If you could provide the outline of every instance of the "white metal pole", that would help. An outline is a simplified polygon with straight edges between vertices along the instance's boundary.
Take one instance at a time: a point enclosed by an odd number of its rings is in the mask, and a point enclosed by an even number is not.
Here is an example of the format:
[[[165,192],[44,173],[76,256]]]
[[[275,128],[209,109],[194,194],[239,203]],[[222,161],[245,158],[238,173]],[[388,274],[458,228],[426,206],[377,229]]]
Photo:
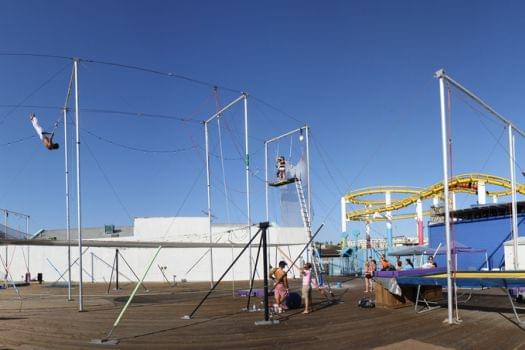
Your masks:
[[[266,141],[264,144],[264,155],[265,159],[264,163],[265,169],[265,208],[266,220],[268,223],[269,219],[269,192],[268,185],[269,187],[268,170],[268,144]]]
[[[347,231],[346,216],[346,201],[345,196],[342,196],[341,199],[341,232],[345,232]]]
[[[453,325],[453,302],[452,297],[453,293],[452,288],[451,267],[452,261],[451,253],[450,230],[449,198],[448,173],[447,132],[445,97],[444,72],[445,71],[441,70],[436,73],[436,77],[439,79],[440,93],[441,122],[442,140],[443,170],[444,197],[445,221],[446,248],[447,282],[447,293],[448,315],[448,323]]]
[[[515,154],[513,128],[510,123],[508,126],[509,158],[509,160],[511,183],[511,199],[512,219],[513,253],[513,266],[514,270],[518,270],[519,266],[518,253],[518,233],[517,214],[516,191],[515,166]]]
[[[30,273],[30,247],[28,244],[27,249],[27,273],[31,274]],[[26,216],[26,239],[29,239],[29,216]]]
[[[70,231],[70,210],[69,206],[70,202],[69,185],[69,164],[68,141],[68,132],[67,107],[64,107],[63,111],[64,127],[64,153],[65,175],[65,198],[66,220],[66,228],[68,245],[67,250],[68,272],[68,295],[67,300],[70,301],[72,300],[71,291],[71,254]]]
[[[249,151],[248,128],[248,95],[245,93],[243,93],[244,99],[244,126],[245,136],[245,167],[246,189],[247,213],[248,229],[250,242],[251,242],[252,235],[251,226],[251,217],[250,194],[250,162]],[[250,243],[249,250],[249,274],[250,286],[252,282],[251,279],[251,274],[253,270],[252,261],[252,244]]]
[[[81,192],[80,159],[80,139],[79,116],[79,100],[78,77],[78,65],[79,59],[74,59],[75,85],[75,118],[76,140],[76,163],[77,209],[77,224],[78,236],[79,258],[78,260],[79,264],[79,311],[83,312],[83,279],[82,250],[82,232],[81,209]]]
[[[268,143],[269,142],[265,141],[264,146],[264,157],[265,179],[265,213],[266,221],[269,222],[269,187],[268,164]],[[271,234],[270,229],[269,227],[267,230],[268,235],[267,236],[267,244],[270,245],[270,238]],[[267,261],[271,261],[271,248],[269,248],[268,252],[269,256]],[[275,247],[275,255],[276,259],[274,260],[277,260],[277,247]],[[275,261],[275,264],[277,264],[277,261]]]
[[[392,226],[392,213],[391,211],[387,211],[385,215],[386,223],[387,246],[386,252],[391,250],[393,245]],[[390,207],[391,203],[391,192],[386,190],[385,195],[385,205]]]
[[[205,136],[205,144],[206,156],[205,154],[206,162],[206,168],[207,190],[208,211],[209,229],[209,241],[211,245],[213,243],[212,232],[212,224],[211,201],[211,188],[209,158],[209,146],[208,125],[208,121],[204,122]],[[213,250],[210,244],[209,252],[210,260],[210,284],[213,288],[214,281],[213,258]]]
[[[4,282],[7,286],[7,280],[9,272],[8,269],[8,261],[9,263],[8,254],[8,244],[6,244],[5,249],[5,258],[6,262],[5,269],[5,280]],[[8,211],[7,208],[4,212],[5,226],[5,238],[7,241],[8,237]]]
[[[308,212],[310,220],[310,224],[311,224],[313,219],[311,209],[311,189],[310,168],[310,153],[309,146],[310,130],[309,126],[304,127],[305,131],[306,151],[307,172],[308,186],[307,192],[308,196],[307,205],[308,203]]]
[[[311,191],[310,168],[310,152],[309,148],[310,130],[309,126],[304,126],[305,133],[306,149],[306,161],[307,165],[306,170],[308,188],[307,189],[307,196],[308,194],[307,203],[308,215],[310,223],[310,227],[312,226],[313,218],[311,210]],[[313,248],[311,252],[309,247],[307,251],[307,255],[309,258],[313,251]],[[314,246],[315,242],[311,242],[311,246]],[[308,237],[309,241],[313,237]],[[311,230],[307,231],[311,234]]]

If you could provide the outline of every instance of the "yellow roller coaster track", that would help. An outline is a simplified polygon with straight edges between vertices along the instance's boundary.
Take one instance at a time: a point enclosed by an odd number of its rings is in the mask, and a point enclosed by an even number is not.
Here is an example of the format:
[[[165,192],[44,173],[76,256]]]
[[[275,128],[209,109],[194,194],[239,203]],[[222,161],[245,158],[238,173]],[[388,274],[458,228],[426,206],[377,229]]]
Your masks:
[[[346,219],[353,221],[384,221],[385,217],[373,218],[375,213],[382,213],[395,211],[415,204],[418,199],[425,200],[438,196],[443,198],[444,184],[440,182],[425,188],[393,186],[368,187],[351,192],[345,195],[345,202],[365,206],[365,208],[354,210],[346,213]],[[449,179],[449,191],[472,194],[477,194],[478,183],[482,182],[488,185],[498,186],[502,189],[498,191],[487,191],[487,196],[507,196],[511,194],[511,180],[493,175],[478,173],[470,173],[455,176]],[[369,199],[366,197],[381,194],[385,194],[386,192],[402,194],[406,194],[406,197],[399,199],[392,199],[391,204],[387,206],[384,199]],[[393,220],[413,218],[415,214],[412,213],[408,214],[400,214],[391,216]],[[516,189],[518,193],[525,194],[525,184],[517,184]],[[424,216],[430,213],[425,211]]]

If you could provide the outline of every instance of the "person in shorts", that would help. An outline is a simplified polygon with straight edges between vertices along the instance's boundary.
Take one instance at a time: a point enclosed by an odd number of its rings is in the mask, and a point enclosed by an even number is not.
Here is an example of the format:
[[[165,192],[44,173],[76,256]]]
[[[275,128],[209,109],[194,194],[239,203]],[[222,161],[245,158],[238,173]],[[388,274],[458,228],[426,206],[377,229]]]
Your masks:
[[[311,287],[312,278],[311,274],[312,264],[310,263],[305,263],[303,268],[301,269],[302,281],[302,298],[304,301],[305,308],[302,314],[309,314],[312,310],[312,285]]]
[[[287,274],[285,270],[287,263],[284,261],[279,261],[279,267],[273,268],[268,276],[274,281],[274,291],[275,305],[277,306],[279,313],[289,308],[285,304],[286,297],[288,296],[288,285]]]

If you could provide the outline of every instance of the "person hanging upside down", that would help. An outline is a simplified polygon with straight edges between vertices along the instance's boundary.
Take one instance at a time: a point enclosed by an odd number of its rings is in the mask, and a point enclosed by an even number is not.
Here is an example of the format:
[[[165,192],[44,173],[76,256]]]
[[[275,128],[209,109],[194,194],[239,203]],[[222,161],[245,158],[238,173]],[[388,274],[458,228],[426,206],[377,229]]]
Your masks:
[[[59,144],[53,142],[53,134],[44,131],[43,129],[40,125],[37,118],[34,113],[30,113],[30,120],[33,126],[39,137],[45,146],[48,150],[54,150],[59,148]]]
[[[277,171],[277,177],[279,181],[286,181],[286,162],[284,156],[279,156],[277,159],[277,165],[276,163]]]

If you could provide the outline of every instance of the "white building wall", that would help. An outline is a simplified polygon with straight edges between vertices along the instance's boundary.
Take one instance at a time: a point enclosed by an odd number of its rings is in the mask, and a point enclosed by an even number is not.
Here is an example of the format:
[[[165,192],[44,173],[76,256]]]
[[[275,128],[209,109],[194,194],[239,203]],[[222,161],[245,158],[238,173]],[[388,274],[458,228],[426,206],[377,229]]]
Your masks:
[[[136,218],[134,225],[134,237],[111,238],[111,241],[130,241],[209,242],[207,218]],[[165,266],[166,277],[172,282],[175,274],[177,280],[185,279],[189,281],[210,281],[210,274],[209,248],[163,248],[144,281],[163,282],[164,278],[159,268]],[[38,273],[43,273],[43,277],[46,282],[58,281],[60,275],[67,270],[67,247],[45,246],[8,246],[11,276],[15,280],[22,280],[27,270],[27,263],[29,259],[29,270],[34,279]],[[269,248],[270,264],[275,266],[278,261],[285,260],[290,264],[298,255],[307,241],[307,235],[304,227],[292,228],[272,227],[269,231],[269,243],[282,245],[278,248]],[[93,279],[97,282],[109,282],[116,248],[93,248],[85,247],[83,257],[84,281],[89,282]],[[155,252],[155,248],[119,248],[120,253],[139,277],[143,274],[148,263]],[[238,230],[243,225],[217,225],[213,227],[212,238],[214,242],[227,243],[247,243],[249,239],[248,229]],[[213,248],[213,259],[214,279],[217,280],[241,251],[241,248]],[[249,254],[248,249],[234,266],[233,270],[225,276],[224,280],[248,280],[250,276],[249,265]],[[124,282],[137,280],[124,261],[119,256],[119,281]],[[75,262],[72,266],[72,281],[79,281],[79,267]],[[71,263],[78,259],[78,246],[71,246]],[[252,245],[252,257],[255,262],[259,240],[257,236]],[[262,278],[262,255],[259,260],[257,278]],[[259,229],[252,226],[252,236]],[[67,281],[67,271],[61,281]],[[3,248],[0,253],[4,257]]]

